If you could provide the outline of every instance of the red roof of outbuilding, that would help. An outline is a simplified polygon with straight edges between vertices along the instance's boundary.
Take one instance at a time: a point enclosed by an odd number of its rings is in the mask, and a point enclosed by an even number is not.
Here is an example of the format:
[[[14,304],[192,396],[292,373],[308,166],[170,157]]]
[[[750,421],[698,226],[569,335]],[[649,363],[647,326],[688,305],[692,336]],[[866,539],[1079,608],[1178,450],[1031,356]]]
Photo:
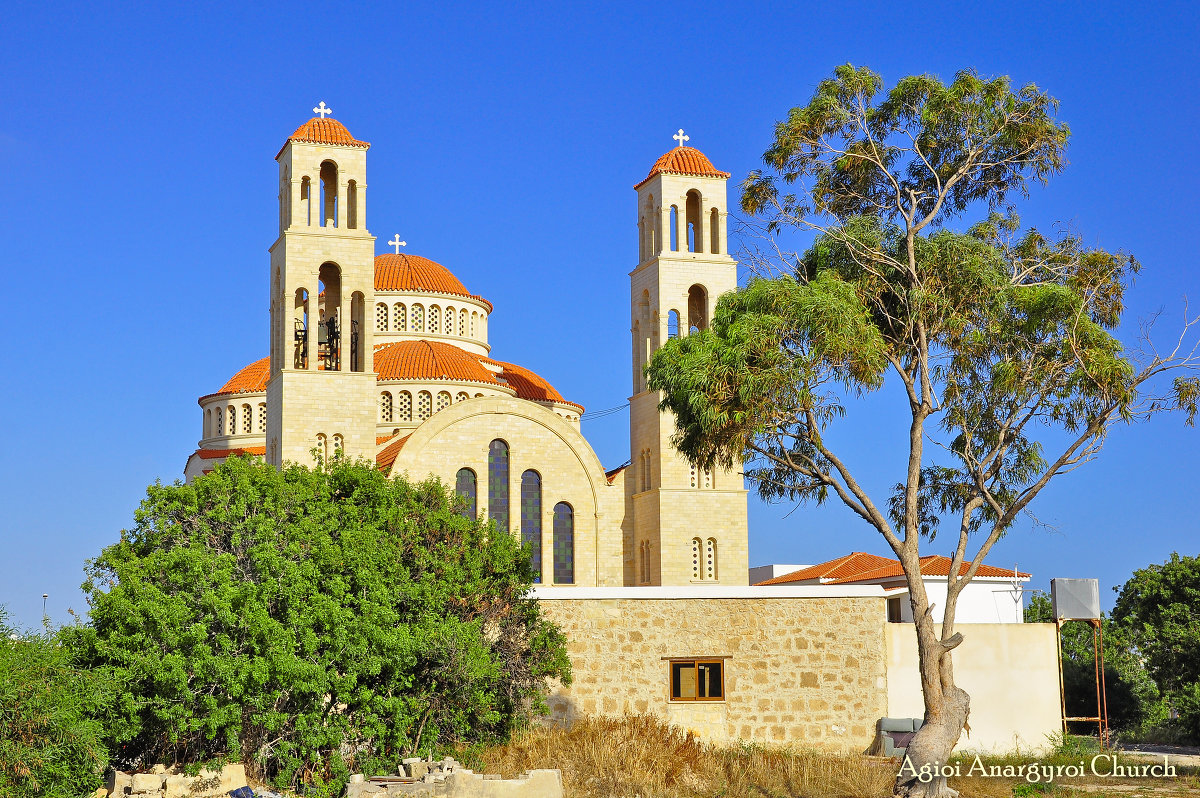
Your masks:
[[[762,585],[775,585],[817,580],[827,584],[849,584],[904,577],[900,561],[857,551],[845,556],[758,583]],[[920,568],[922,576],[945,577],[949,574],[951,559],[941,555],[928,555],[920,558]],[[1014,571],[981,564],[975,574],[979,577],[1013,578]],[[958,575],[964,575],[972,563],[963,562]],[[1030,574],[1017,571],[1015,577],[1020,578],[1029,578]]]

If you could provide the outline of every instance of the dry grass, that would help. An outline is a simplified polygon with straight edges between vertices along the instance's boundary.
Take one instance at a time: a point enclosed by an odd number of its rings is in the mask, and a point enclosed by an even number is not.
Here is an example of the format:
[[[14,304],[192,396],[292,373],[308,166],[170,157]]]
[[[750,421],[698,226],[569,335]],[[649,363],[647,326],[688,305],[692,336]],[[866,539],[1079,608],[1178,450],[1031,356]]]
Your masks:
[[[717,748],[652,716],[630,715],[620,719],[584,718],[567,728],[549,726],[535,727],[506,745],[481,752],[484,769],[510,777],[532,768],[561,768],[568,798],[696,798],[700,796],[724,796],[728,798],[767,798],[771,796],[803,796],[807,798],[875,798],[889,794],[895,770],[892,762],[862,757],[755,747]]]
[[[582,718],[569,727],[541,726],[532,728],[509,743],[467,756],[472,766],[510,778],[532,768],[561,768],[567,798],[857,798],[889,797],[897,765],[895,761],[863,756],[755,746],[719,748],[649,715],[629,715],[623,718]],[[1200,794],[1196,770],[1181,770],[1180,780],[1146,780],[1086,779],[1064,784],[1028,786],[1022,781],[994,778],[952,778],[950,783],[965,798],[1010,798],[1015,795],[1081,796],[1172,797]],[[1061,752],[1037,761],[1079,761],[1075,753]],[[1027,757],[987,758],[989,764],[1029,761]]]

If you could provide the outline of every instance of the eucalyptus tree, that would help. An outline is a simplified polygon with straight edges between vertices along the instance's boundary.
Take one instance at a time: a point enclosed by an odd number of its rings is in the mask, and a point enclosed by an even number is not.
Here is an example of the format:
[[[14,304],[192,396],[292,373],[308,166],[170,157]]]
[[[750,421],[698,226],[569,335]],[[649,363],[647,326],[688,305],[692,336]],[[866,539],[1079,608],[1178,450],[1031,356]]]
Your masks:
[[[916,627],[926,723],[907,749],[912,764],[897,776],[896,795],[953,795],[943,778],[921,783],[914,774],[923,765],[947,761],[968,720],[969,696],[955,682],[951,653],[964,639],[955,629],[956,602],[989,552],[1051,480],[1098,456],[1111,425],[1138,421],[1164,410],[1182,408],[1192,424],[1200,391],[1192,353],[1183,349],[1191,323],[1172,349],[1128,351],[1113,333],[1123,317],[1125,290],[1140,264],[1130,255],[1086,247],[1077,235],[1022,230],[1010,203],[1064,168],[1069,128],[1056,118],[1058,103],[1040,88],[962,71],[947,85],[929,74],[907,77],[885,92],[880,75],[846,64],[819,85],[808,104],[791,110],[764,156],[765,169],[751,173],[743,185],[742,208],[768,241],[749,257],[755,276],[745,287],[719,298],[710,328],[666,343],[647,367],[651,387],[663,392],[661,406],[676,415],[676,444],[685,457],[700,465],[740,463],[765,498],[821,502],[833,497],[884,538],[903,566]],[[831,442],[830,430],[855,423],[853,398],[894,382],[902,409],[904,449],[893,489],[880,492],[860,481],[861,467]],[[954,550],[940,629],[920,575],[920,545],[944,529],[953,536]],[[789,235],[816,234],[806,251],[788,251]]]

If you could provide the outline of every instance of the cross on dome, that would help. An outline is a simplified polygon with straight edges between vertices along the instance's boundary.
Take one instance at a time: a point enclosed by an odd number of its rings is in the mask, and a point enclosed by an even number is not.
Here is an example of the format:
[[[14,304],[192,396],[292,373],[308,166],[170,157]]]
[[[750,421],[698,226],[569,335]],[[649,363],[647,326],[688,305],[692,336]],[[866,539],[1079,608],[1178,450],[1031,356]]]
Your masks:
[[[393,240],[389,241],[388,245],[395,247],[395,253],[399,255],[400,247],[406,246],[406,241],[399,240],[399,235],[398,233],[394,235]]]
[[[683,129],[681,127],[676,134],[672,138],[677,141],[679,147],[683,147],[685,142],[690,140],[690,137],[685,134]]]
[[[313,109],[313,113],[319,115],[321,119],[324,119],[326,115],[331,115],[333,110],[327,107],[324,101],[320,101],[319,106]]]

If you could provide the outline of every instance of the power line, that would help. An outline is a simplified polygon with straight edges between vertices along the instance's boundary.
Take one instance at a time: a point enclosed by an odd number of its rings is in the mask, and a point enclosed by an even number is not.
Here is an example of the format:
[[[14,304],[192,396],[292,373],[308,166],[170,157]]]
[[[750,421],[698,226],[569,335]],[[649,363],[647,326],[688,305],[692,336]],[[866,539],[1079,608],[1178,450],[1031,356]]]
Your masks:
[[[629,403],[627,402],[621,405],[596,411],[586,412],[581,415],[581,420],[594,420],[606,417],[621,412],[629,407]]]

